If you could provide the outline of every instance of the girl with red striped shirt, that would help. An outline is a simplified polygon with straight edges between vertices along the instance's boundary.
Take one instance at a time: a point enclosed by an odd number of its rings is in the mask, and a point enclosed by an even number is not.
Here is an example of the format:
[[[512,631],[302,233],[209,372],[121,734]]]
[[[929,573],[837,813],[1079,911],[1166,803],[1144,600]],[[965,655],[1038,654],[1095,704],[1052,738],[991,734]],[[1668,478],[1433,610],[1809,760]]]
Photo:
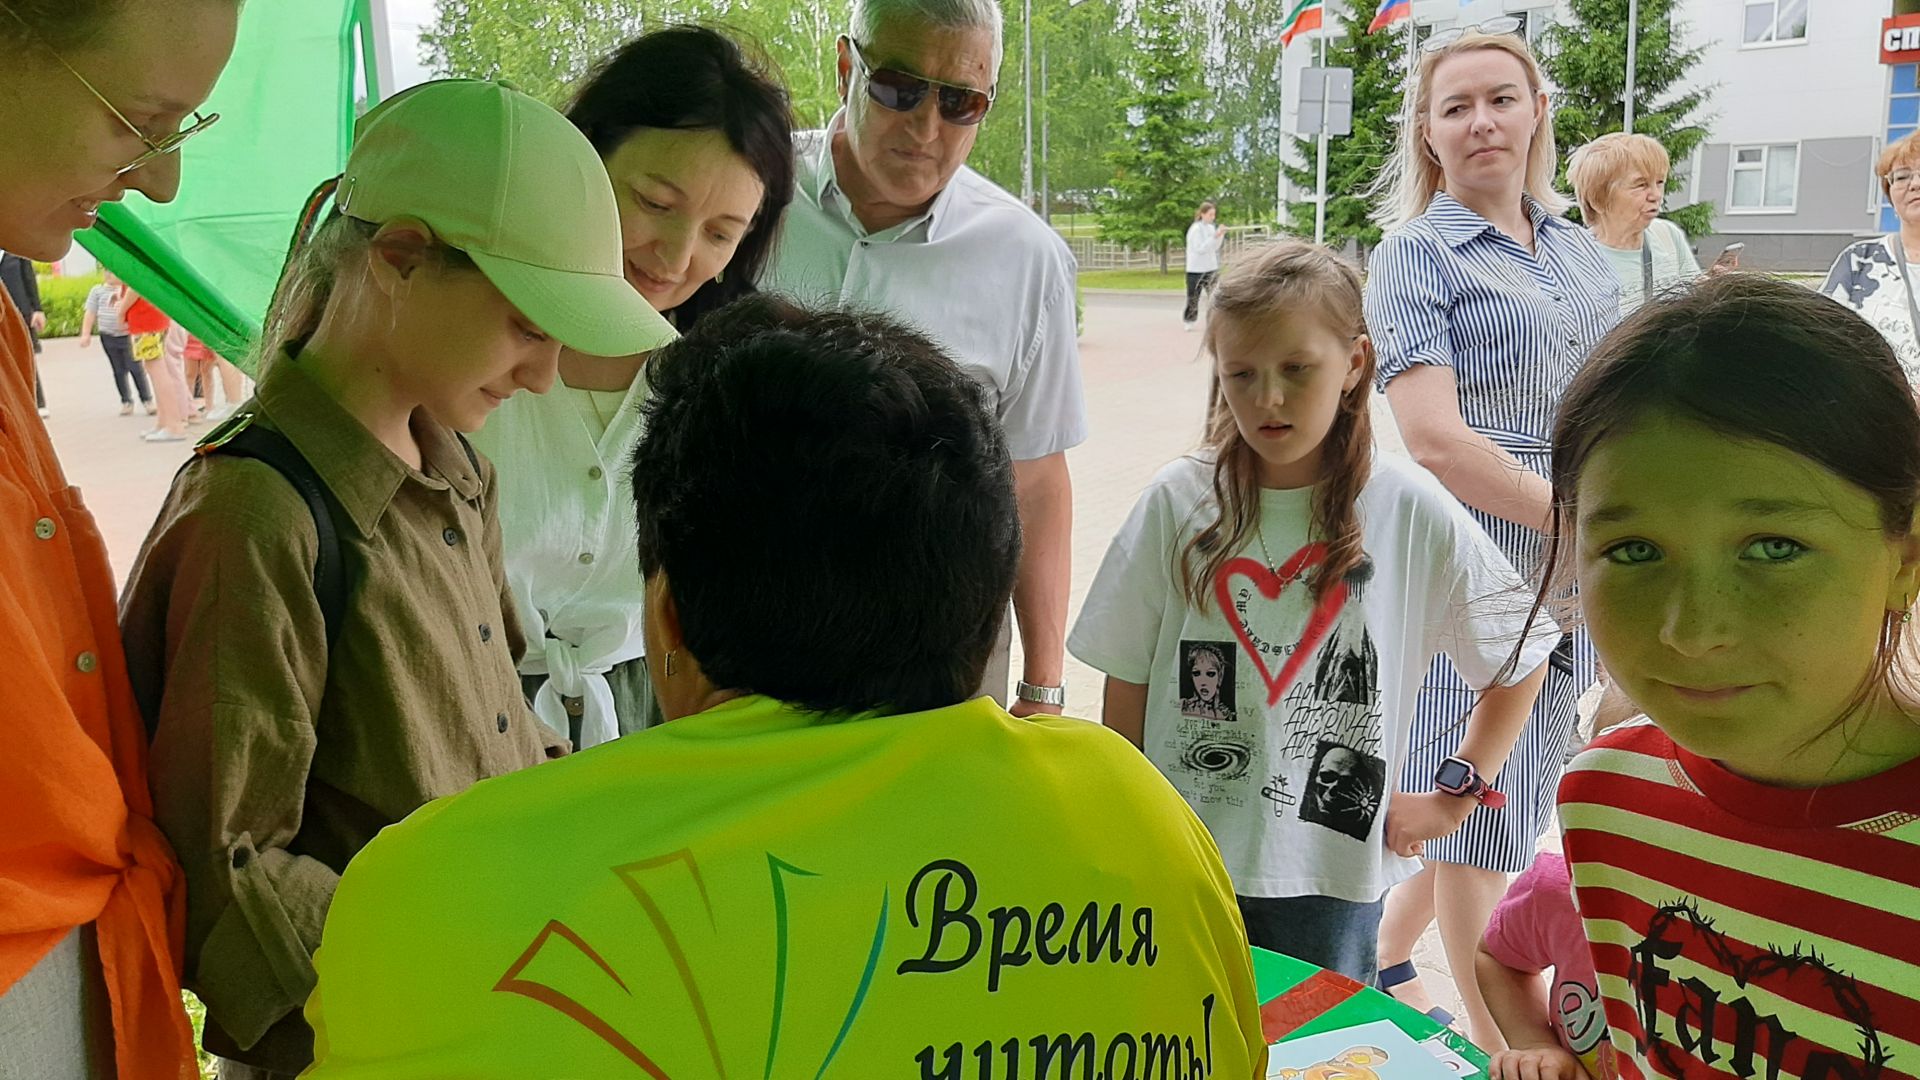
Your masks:
[[[1651,720],[1610,730],[1569,767],[1559,795],[1566,853],[1623,1077],[1894,1077],[1920,1074],[1920,705],[1899,650],[1920,583],[1920,416],[1896,357],[1874,329],[1842,306],[1807,290],[1746,275],[1725,275],[1648,304],[1601,342],[1564,397],[1553,443],[1554,527],[1547,570],[1576,578],[1586,621],[1606,668]]]

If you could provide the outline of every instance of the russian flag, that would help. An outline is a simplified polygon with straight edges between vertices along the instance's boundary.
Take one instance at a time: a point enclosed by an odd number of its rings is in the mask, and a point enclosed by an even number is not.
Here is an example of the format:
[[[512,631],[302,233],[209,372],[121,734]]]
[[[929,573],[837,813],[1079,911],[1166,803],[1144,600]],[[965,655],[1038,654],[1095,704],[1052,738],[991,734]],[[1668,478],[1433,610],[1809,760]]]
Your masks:
[[[1368,28],[1368,32],[1375,32],[1400,20],[1409,17],[1411,13],[1411,0],[1382,0],[1380,8]]]

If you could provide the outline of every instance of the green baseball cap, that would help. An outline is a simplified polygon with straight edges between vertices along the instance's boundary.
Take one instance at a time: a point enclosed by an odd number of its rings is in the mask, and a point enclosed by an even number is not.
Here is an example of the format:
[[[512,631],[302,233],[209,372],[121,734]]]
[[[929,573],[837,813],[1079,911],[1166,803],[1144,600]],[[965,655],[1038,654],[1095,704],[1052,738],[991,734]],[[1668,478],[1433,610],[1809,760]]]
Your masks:
[[[466,253],[499,291],[542,331],[577,352],[598,356],[625,356],[650,351],[676,338],[674,329],[625,278],[620,223],[611,181],[593,145],[563,115],[535,99],[499,83],[477,80],[443,80],[418,85],[387,100],[361,118],[335,201],[341,213],[379,225],[404,216],[426,223],[437,239]]]

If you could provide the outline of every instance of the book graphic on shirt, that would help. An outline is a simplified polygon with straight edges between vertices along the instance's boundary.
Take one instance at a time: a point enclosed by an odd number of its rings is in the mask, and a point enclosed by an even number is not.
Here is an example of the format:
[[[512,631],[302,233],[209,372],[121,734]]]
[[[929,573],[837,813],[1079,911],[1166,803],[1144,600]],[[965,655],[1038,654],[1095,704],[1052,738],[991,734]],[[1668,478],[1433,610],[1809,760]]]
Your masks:
[[[494,992],[519,996],[558,1012],[579,1026],[582,1038],[597,1039],[634,1067],[633,1076],[729,1075],[726,1058],[740,1057],[765,1066],[766,1073],[825,1074],[871,998],[888,934],[891,889],[873,898],[871,930],[837,913],[841,897],[824,887],[820,876],[766,852],[767,926],[729,928],[717,921],[706,868],[689,848],[608,868],[631,903],[591,911],[577,926],[556,917],[541,927],[492,988]],[[773,954],[779,975],[764,1022],[769,1038],[737,1046],[723,1037],[725,1011],[741,1005],[712,999],[712,972],[724,966],[743,934],[758,934]],[[850,925],[860,928],[833,934],[820,928]]]
[[[1077,1033],[1045,1026],[1073,1010],[1050,1011],[1051,1002],[1108,991],[1145,1001],[1147,990],[1129,981],[1165,986],[1150,969],[1165,963],[1153,941],[1154,907],[1071,893],[1029,908],[1002,899],[1026,882],[986,876],[961,858],[931,856],[912,876],[876,887],[862,878],[848,885],[767,852],[704,863],[691,848],[606,868],[619,885],[567,914],[501,928],[512,948],[499,950],[505,970],[486,989],[561,1015],[571,1038],[603,1045],[602,1068],[578,1075],[634,1078],[908,1076],[1090,1077],[1094,1062],[1137,1061],[1144,1077],[1158,1057],[1163,1075],[1213,1074],[1214,1049],[1239,1036],[1234,1015],[1207,986],[1190,999],[1167,993],[1154,1014],[1136,1014],[1149,1028],[1076,1024]],[[870,1018],[876,1002],[916,994],[933,994],[948,1007],[915,1009],[912,1032]],[[969,932],[1005,916],[1008,925],[1036,927],[1031,946]],[[772,982],[742,996],[741,957],[760,950]],[[879,1047],[898,1052],[897,1067],[880,1073],[870,1064]],[[998,994],[1026,1002],[1027,1011],[992,1008]],[[978,987],[971,1006],[958,978]],[[865,1058],[865,1067],[843,1065],[848,1056]],[[581,1061],[577,1045],[567,1049],[568,1060]]]
[[[1692,900],[1681,898],[1656,908],[1640,943],[1630,949],[1627,979],[1641,1028],[1639,1052],[1661,1075],[1695,1077],[1896,1077],[1913,1075],[1911,1062],[1897,1061],[1878,1030],[1872,1001],[1892,1002],[1885,992],[1862,986],[1855,978],[1828,961],[1812,945],[1751,944],[1722,931]],[[1805,1032],[1827,1027],[1829,1018],[1843,1022],[1847,1038],[1820,1042]]]
[[[1235,721],[1237,692],[1235,643],[1212,641],[1181,641],[1180,646],[1180,715],[1186,718],[1213,721]]]
[[[1414,1040],[1389,1020],[1376,1021],[1282,1042],[1269,1047],[1268,1080],[1451,1080],[1460,1074],[1437,1058],[1436,1053]]]

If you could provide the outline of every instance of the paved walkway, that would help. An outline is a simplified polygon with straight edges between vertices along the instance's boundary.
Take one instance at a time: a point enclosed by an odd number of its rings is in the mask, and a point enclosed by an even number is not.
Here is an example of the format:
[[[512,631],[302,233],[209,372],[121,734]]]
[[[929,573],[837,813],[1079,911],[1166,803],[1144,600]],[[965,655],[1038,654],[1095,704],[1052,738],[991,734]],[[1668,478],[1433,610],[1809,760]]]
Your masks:
[[[1143,487],[1162,465],[1198,445],[1208,383],[1208,363],[1201,356],[1201,334],[1185,332],[1180,325],[1181,294],[1089,294],[1085,300],[1083,363],[1092,437],[1070,454],[1075,496],[1074,568],[1070,619],[1076,616],[1104,552]],[[152,425],[144,413],[122,418],[105,358],[96,345],[84,352],[70,339],[47,342],[41,369],[53,415],[47,422],[72,483],[79,485],[102,528],[116,572],[123,582],[161,505],[172,476],[190,453],[190,443],[147,444],[135,437]],[[1069,658],[1069,714],[1098,719],[1102,688],[1099,673]],[[1452,1008],[1457,1004],[1435,936],[1430,933],[1416,958],[1429,973],[1427,984],[1436,999]],[[1383,398],[1376,397],[1375,427],[1384,451],[1404,452]]]

